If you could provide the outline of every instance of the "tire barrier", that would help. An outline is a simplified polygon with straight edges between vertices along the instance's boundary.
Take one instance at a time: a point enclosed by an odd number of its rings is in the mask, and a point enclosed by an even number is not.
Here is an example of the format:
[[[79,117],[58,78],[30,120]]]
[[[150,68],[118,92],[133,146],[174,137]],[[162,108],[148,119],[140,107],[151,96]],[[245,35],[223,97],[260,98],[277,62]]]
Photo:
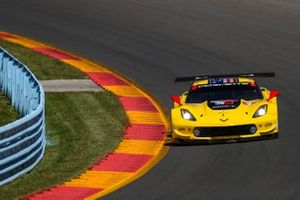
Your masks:
[[[29,69],[5,50],[0,47],[0,87],[2,91],[10,100],[13,106],[21,116],[21,118],[0,128],[0,186],[15,179],[21,175],[31,170],[42,159],[44,152],[46,143],[45,136],[45,96],[44,91],[40,83]]]

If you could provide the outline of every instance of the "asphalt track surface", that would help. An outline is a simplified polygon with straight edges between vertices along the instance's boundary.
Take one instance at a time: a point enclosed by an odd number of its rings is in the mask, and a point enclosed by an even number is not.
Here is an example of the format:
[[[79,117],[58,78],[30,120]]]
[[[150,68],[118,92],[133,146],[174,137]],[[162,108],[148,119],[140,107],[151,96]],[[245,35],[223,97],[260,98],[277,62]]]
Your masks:
[[[105,64],[134,80],[154,95],[168,110],[171,106],[169,96],[183,91],[187,84],[174,84],[173,80],[175,76],[256,71],[275,71],[278,76],[276,79],[259,79],[260,86],[266,84],[272,89],[279,89],[282,93],[279,103],[280,117],[280,139],[245,143],[213,145],[172,146],[166,157],[155,167],[143,177],[112,194],[104,199],[267,199],[300,199],[300,125],[299,121],[300,85],[299,77],[300,67],[300,0],[249,0],[245,1],[235,0],[121,0],[74,0],[70,1],[52,0],[29,0],[25,1],[13,0],[0,0],[0,29],[53,44],[63,49]]]

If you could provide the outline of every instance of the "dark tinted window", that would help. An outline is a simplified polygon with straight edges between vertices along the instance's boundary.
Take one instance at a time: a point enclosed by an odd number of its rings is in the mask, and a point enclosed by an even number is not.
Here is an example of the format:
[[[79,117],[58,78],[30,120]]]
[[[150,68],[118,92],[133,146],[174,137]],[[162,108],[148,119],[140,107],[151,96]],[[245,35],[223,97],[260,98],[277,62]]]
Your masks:
[[[261,99],[263,98],[262,94],[258,86],[252,87],[254,86],[246,85],[224,85],[220,86],[216,86],[200,87],[194,90],[190,91],[187,97],[186,102],[187,103],[201,103],[205,101],[217,100],[238,99],[250,100]]]

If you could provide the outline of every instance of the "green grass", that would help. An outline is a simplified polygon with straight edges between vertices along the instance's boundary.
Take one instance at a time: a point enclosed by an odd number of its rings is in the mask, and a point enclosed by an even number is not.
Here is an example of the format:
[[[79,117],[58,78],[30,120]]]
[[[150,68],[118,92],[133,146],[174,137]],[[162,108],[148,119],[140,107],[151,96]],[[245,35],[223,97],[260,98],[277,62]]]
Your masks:
[[[16,111],[12,106],[10,101],[1,91],[0,94],[0,126],[2,126],[14,121],[20,117]]]
[[[126,116],[117,99],[114,95],[108,92],[99,92],[101,93],[89,92],[72,93],[46,93],[46,118],[47,134],[49,145],[47,146],[45,155],[43,159],[37,167],[29,173],[6,185],[0,187],[0,199],[14,199],[20,196],[34,192],[57,183],[61,183],[71,178],[80,174],[92,164],[101,158],[105,153],[110,151],[117,146],[122,137],[122,132],[127,120]]]
[[[66,181],[77,176],[83,172],[91,165],[103,157],[107,152],[111,152],[118,144],[122,138],[123,130],[127,122],[127,117],[120,105],[118,100],[112,93],[106,92],[84,92],[74,93],[71,92],[67,93],[46,93],[46,132],[48,143],[44,157],[40,163],[30,172],[3,186],[0,186],[0,199],[14,199]],[[7,50],[14,56],[29,67],[39,80],[62,79],[73,79],[88,78],[85,74],[69,65],[46,56],[42,55],[19,45],[0,40],[0,46]],[[16,119],[18,117],[7,99],[2,95],[0,95],[0,120],[8,120],[0,122],[5,124]]]
[[[31,50],[20,45],[5,41],[0,39],[0,47],[5,49],[15,57],[29,67],[30,69],[35,75],[39,80],[63,79],[80,79],[87,78],[86,74],[75,68],[58,60],[49,57],[38,53]]]

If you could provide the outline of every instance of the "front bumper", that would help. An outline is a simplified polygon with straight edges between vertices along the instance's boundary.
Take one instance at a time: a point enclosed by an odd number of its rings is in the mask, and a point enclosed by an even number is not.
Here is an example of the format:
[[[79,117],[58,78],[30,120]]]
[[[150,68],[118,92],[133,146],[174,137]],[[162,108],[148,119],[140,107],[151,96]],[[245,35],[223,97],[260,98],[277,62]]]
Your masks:
[[[230,135],[230,133],[220,136],[213,136],[209,137],[205,136],[195,136],[193,133],[194,129],[198,127],[188,127],[184,128],[182,127],[177,129],[173,129],[172,134],[172,138],[174,139],[187,140],[194,141],[192,140],[199,141],[239,141],[252,139],[265,138],[269,138],[276,137],[278,133],[278,127],[277,123],[272,123],[274,124],[267,127],[264,125],[259,124],[255,124],[256,128],[257,126],[257,131],[253,134],[246,134],[244,133],[239,135],[239,134],[234,133],[234,135]],[[229,127],[224,127],[224,129],[227,128]],[[223,127],[218,127],[218,128],[222,128]]]
[[[232,143],[245,142],[258,141],[272,139],[277,139],[279,136],[278,132],[273,134],[261,135],[261,136],[245,138],[231,139],[221,139],[213,140],[215,139],[207,140],[189,140],[177,139],[173,140],[173,144],[217,144]]]

